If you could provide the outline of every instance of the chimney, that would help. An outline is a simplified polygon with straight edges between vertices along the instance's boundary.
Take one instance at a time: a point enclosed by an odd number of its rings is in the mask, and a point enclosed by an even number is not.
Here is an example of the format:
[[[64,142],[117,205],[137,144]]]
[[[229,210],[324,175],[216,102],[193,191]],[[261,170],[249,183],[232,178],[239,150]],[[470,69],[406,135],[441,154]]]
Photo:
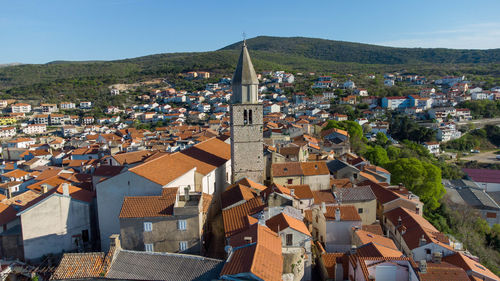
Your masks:
[[[321,210],[323,214],[326,214],[327,211],[325,202],[322,202],[321,205]]]
[[[332,193],[336,191],[336,185],[334,184],[333,183],[331,187]]]
[[[184,198],[187,203],[190,199],[189,190],[190,192],[190,187],[188,184],[188,186],[184,188]]]
[[[9,186],[6,191],[6,195],[7,199],[13,198],[12,197],[12,192]]]
[[[398,187],[399,185],[399,190],[402,191],[403,191],[404,187],[402,183],[399,183]]]
[[[42,184],[44,185],[41,185],[41,189],[43,195],[44,194],[48,192],[48,186],[46,184]]]
[[[251,244],[252,242],[252,237],[250,236],[246,236],[245,235],[244,240],[247,244]]]
[[[110,249],[114,247],[116,251],[116,249],[121,249],[120,236],[119,234],[113,234],[109,237],[110,241]]]
[[[434,252],[432,255],[432,262],[435,263],[439,263],[437,264],[441,263],[442,257],[442,253],[440,252]]]
[[[350,254],[352,255],[356,254],[357,247],[355,246],[357,245],[351,245]]]
[[[259,215],[258,223],[261,225],[266,225],[265,222],[266,221],[265,218],[264,213],[262,210]]]
[[[427,273],[427,264],[426,260],[421,260],[419,263],[419,269],[420,273],[425,273],[423,274]]]
[[[336,221],[340,221],[341,219],[341,213],[340,206],[338,206],[335,210],[335,219]]]
[[[290,189],[290,193],[293,198],[295,195],[295,190],[294,189]]]
[[[423,246],[427,244],[427,240],[425,238],[423,234],[419,241],[419,247]]]
[[[62,185],[63,195],[65,196],[69,196],[69,185],[67,183],[63,183]]]

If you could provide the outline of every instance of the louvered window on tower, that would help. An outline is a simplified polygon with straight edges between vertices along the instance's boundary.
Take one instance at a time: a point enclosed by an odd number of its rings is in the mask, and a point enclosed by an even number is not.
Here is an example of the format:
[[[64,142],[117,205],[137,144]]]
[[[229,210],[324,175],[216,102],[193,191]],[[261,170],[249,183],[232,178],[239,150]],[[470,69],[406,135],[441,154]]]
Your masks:
[[[249,124],[253,124],[252,115],[252,110],[249,110]]]
[[[144,222],[144,232],[151,232],[152,230],[152,222]]]
[[[178,230],[186,230],[186,220],[178,220]]]
[[[247,110],[244,110],[244,125],[247,125],[248,121]]]

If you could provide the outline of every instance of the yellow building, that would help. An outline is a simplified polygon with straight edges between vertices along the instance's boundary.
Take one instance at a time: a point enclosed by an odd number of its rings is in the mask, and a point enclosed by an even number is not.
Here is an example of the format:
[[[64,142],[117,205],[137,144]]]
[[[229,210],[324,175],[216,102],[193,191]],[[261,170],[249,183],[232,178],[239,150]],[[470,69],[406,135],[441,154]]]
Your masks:
[[[6,116],[8,117],[0,117],[0,126],[9,125],[17,124],[16,123],[17,121],[15,117],[10,117]]]

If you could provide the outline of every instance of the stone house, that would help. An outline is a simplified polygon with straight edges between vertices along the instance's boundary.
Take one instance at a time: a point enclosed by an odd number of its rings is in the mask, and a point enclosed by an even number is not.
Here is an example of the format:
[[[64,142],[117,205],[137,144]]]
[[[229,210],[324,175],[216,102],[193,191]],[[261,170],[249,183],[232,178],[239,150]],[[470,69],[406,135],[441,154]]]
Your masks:
[[[204,253],[203,244],[204,223],[211,203],[211,195],[203,196],[203,194],[184,191],[184,195],[179,195],[179,188],[164,188],[161,196],[141,196],[125,197],[120,214],[120,230],[123,249],[154,252],[169,252],[199,254]],[[151,206],[148,208],[143,208],[143,206]]]
[[[351,232],[353,228],[361,228],[362,221],[355,207],[351,205],[337,206],[326,206],[323,203],[321,207],[316,206],[312,208],[311,216],[312,234],[315,239],[324,244],[327,252],[340,252],[350,250],[351,246]]]
[[[285,186],[294,185],[299,185],[308,184],[311,190],[321,190],[329,187],[330,175],[325,161],[310,161],[308,162],[295,162],[277,163],[273,163],[271,169],[271,178],[274,183],[280,184]]]

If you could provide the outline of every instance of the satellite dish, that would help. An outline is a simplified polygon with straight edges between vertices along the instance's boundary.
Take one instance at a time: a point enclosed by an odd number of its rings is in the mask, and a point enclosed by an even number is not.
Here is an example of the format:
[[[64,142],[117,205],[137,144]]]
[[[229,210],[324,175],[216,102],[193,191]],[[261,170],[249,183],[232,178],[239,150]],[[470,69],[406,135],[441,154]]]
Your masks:
[[[231,254],[232,250],[232,247],[229,245],[228,245],[224,247],[224,251],[228,254]]]

